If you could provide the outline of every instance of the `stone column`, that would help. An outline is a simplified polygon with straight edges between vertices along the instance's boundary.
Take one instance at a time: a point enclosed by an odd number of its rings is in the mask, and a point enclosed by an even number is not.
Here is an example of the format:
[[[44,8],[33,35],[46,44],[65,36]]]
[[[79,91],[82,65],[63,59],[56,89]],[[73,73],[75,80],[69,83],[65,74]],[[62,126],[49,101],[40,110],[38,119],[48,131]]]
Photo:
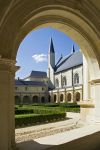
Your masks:
[[[95,103],[94,112],[94,120],[95,122],[99,122],[100,124],[100,79],[97,79],[90,81],[91,85],[91,96],[93,100],[94,98],[94,105]]]
[[[86,100],[86,102],[89,98],[89,74],[88,65],[85,57],[83,54],[83,101]]]
[[[15,61],[11,60],[5,59],[0,58],[0,137],[1,135],[0,142],[0,150],[12,150],[15,146],[15,123],[14,108],[15,104],[14,95],[14,78],[16,69],[15,65]]]
[[[83,100],[80,102],[79,103],[81,107],[81,120],[86,123],[90,123],[94,122],[94,105],[93,102],[94,104],[93,99],[91,96],[90,90],[89,75],[89,70],[87,62],[85,57],[84,56],[83,54]],[[94,94],[94,91],[93,92]]]

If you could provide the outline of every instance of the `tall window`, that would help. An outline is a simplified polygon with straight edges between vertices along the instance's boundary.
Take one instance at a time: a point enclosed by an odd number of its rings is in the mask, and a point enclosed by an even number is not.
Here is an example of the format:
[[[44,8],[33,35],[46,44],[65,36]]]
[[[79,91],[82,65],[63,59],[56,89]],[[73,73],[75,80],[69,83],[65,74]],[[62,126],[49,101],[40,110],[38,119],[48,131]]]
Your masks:
[[[58,77],[55,81],[56,88],[57,87],[59,87],[59,82]]]
[[[62,80],[62,86],[66,86],[67,82],[66,84],[66,77],[63,77]]]
[[[79,74],[77,73],[75,73],[74,78],[74,84],[79,84]]]

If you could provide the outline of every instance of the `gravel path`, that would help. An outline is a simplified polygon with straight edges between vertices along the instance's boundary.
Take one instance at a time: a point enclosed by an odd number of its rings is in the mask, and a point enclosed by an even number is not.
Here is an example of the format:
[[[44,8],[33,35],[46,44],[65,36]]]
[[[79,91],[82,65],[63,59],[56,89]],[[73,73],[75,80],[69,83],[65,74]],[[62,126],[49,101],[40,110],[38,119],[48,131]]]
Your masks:
[[[31,140],[36,139],[38,138],[47,136],[52,135],[63,132],[74,129],[80,127],[78,123],[79,119],[80,119],[80,115],[77,113],[68,113],[67,116],[69,118],[71,118],[64,121],[61,121],[53,123],[50,123],[42,125],[33,126],[24,128],[16,129],[15,131],[16,137],[15,135],[16,143],[18,143]]]

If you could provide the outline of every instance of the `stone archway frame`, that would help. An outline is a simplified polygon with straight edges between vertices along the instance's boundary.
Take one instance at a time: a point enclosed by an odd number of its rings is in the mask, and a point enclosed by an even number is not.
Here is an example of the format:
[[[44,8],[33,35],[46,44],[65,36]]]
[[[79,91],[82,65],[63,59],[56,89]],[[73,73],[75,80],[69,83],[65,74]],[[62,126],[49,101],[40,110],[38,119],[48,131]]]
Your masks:
[[[100,62],[100,28],[99,17],[98,12],[92,4],[91,1],[83,0],[85,1],[73,0],[46,0],[38,0],[38,1],[28,0],[23,1],[19,0],[17,1],[11,1],[11,4],[9,4],[9,7],[4,6],[4,10],[7,9],[4,15],[0,21],[0,72],[0,81],[4,83],[1,86],[1,99],[5,102],[3,102],[1,107],[4,108],[6,107],[4,114],[3,113],[2,126],[4,127],[4,131],[0,130],[1,135],[3,135],[0,144],[1,149],[7,149],[11,149],[14,145],[15,141],[14,136],[14,114],[13,105],[14,97],[11,91],[13,88],[13,78],[10,73],[14,65],[13,60],[15,60],[19,45],[26,35],[33,30],[43,27],[49,26],[59,30],[63,32],[72,38],[76,42],[79,44],[82,51],[86,57],[89,66],[90,72],[90,82],[93,81],[92,89],[91,96],[95,101],[95,105],[96,109],[95,114],[96,121],[99,120],[100,122],[100,104],[98,100],[100,97],[99,90],[100,92],[100,72],[99,68]],[[5,88],[8,89],[8,95],[6,98],[4,91]],[[5,119],[8,117],[8,111],[9,113],[10,120]],[[11,62],[11,66],[9,69],[9,60]],[[83,107],[83,114],[86,110]],[[4,71],[8,71],[5,76]],[[9,105],[5,103],[9,101]],[[8,83],[8,76],[10,80]]]
[[[77,94],[80,94],[80,100],[81,98],[81,93],[78,91],[76,91],[74,97],[75,95],[75,102],[79,102],[81,100],[78,101],[76,100]]]
[[[15,59],[18,48],[21,42],[26,35],[33,30],[38,29],[42,27],[52,27],[59,30],[63,32],[73,39],[79,44],[82,51],[86,57],[89,65],[91,75],[91,79],[90,80],[97,78],[99,78],[99,74],[95,75],[95,71],[99,70],[98,62],[100,64],[99,54],[100,54],[98,50],[100,39],[99,41],[100,36],[98,31],[96,27],[91,23],[91,20],[87,19],[85,15],[88,17],[88,14],[83,14],[86,12],[81,12],[83,4],[76,1],[74,2],[75,1],[69,2],[71,3],[61,1],[56,4],[58,2],[53,1],[51,2],[47,1],[42,3],[42,0],[41,2],[35,9],[35,6],[29,10],[28,9],[28,14],[21,9],[22,6],[24,9],[24,1],[20,7],[18,6],[20,5],[16,5],[16,9],[10,12],[9,16],[7,16],[7,20],[4,23],[1,32],[1,34],[5,34],[2,32],[5,31],[5,27],[8,28],[6,34],[10,35],[9,40],[9,42],[6,42],[6,37],[5,39],[5,43],[1,40],[0,39],[0,44],[4,51],[4,49],[8,49],[8,50],[7,54],[1,54],[3,58],[4,55],[8,55],[9,59]],[[13,24],[13,25],[11,23],[12,18],[14,21],[14,15],[18,17],[19,17],[15,22],[17,23]],[[9,28],[10,26],[14,26],[17,28],[12,27],[12,31],[14,29],[13,33]],[[30,0],[29,6],[33,6],[32,2]],[[21,12],[17,10],[17,6],[22,11]],[[91,64],[95,64],[95,68],[93,68]],[[21,15],[24,15],[25,18],[21,18]],[[87,5],[90,9],[90,6],[88,2]],[[25,14],[20,14],[22,12]],[[20,25],[19,23],[20,20]]]
[[[67,92],[66,99],[67,97],[67,102],[73,102],[72,101],[72,93],[71,92]],[[71,100],[70,101],[68,100],[68,96],[70,93],[71,97]]]

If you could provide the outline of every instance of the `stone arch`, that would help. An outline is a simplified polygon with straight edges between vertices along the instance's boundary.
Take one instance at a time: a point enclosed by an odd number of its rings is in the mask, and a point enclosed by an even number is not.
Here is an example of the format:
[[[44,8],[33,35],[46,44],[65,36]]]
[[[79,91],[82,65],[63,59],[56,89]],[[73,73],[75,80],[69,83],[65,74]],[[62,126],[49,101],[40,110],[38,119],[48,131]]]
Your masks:
[[[70,94],[69,92],[67,95],[67,101],[70,102],[71,102],[72,96],[71,92]]]
[[[75,95],[75,101],[77,101],[75,102],[80,101],[81,94],[79,93],[81,92],[76,92]]]
[[[38,103],[39,101],[39,97],[36,95],[35,94],[32,98],[32,103]]]
[[[23,104],[30,104],[31,103],[30,99],[30,96],[25,95],[23,98]]]
[[[60,30],[69,36],[73,39],[79,44],[82,51],[86,57],[89,68],[90,79],[91,93],[90,97],[95,101],[95,119],[100,121],[100,108],[100,104],[98,100],[100,98],[100,94],[98,94],[100,90],[100,68],[99,70],[100,62],[100,27],[99,18],[100,1],[96,1],[96,6],[93,1],[65,0],[56,1],[54,0],[44,0],[32,1],[27,0],[23,1],[20,0],[16,1],[7,1],[7,3],[2,3],[0,7],[1,14],[0,27],[0,64],[1,68],[0,72],[1,90],[0,99],[3,100],[2,106],[0,106],[0,110],[2,111],[2,107],[7,109],[4,110],[6,115],[1,116],[1,126],[4,126],[4,130],[0,130],[0,134],[3,135],[0,142],[0,146],[6,149],[11,149],[15,146],[14,135],[14,107],[10,106],[5,104],[10,100],[11,100],[12,105],[14,101],[13,93],[12,95],[11,91],[13,88],[13,75],[16,70],[14,66],[16,62],[15,60],[18,48],[23,38],[31,31],[37,28],[48,26],[55,28]],[[7,89],[8,95],[9,96],[5,96],[4,89]],[[4,72],[6,71],[6,76],[4,76]],[[2,67],[5,71],[2,71]],[[10,81],[7,81],[9,77]],[[9,117],[9,119],[5,118]]]
[[[58,95],[54,94],[54,102],[58,101],[57,100],[57,96]]]
[[[16,95],[15,98],[15,105],[19,105],[21,103],[21,99],[20,96]]]
[[[63,102],[64,98],[64,95],[62,94],[60,94],[60,102]]]
[[[45,103],[45,97],[43,95],[41,98],[41,102],[44,103]]]

